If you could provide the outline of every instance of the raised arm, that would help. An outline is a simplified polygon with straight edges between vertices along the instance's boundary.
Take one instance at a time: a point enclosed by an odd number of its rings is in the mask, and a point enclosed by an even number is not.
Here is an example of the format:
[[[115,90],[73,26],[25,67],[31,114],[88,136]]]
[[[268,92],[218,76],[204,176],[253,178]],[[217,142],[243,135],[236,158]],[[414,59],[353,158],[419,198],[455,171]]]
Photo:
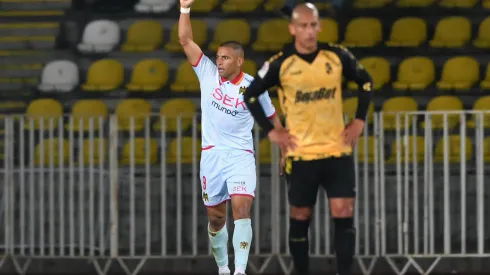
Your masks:
[[[179,41],[183,48],[188,60],[192,65],[196,65],[200,60],[202,56],[202,50],[193,40],[192,28],[191,24],[190,15],[190,9],[192,4],[195,0],[180,0],[181,11],[179,20],[178,31]]]

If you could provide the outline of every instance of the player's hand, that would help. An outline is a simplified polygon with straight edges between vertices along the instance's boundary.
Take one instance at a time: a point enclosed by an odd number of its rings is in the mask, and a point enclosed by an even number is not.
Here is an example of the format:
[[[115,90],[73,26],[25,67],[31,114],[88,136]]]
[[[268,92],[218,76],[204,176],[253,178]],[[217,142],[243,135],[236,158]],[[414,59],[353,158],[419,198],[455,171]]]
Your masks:
[[[353,121],[346,125],[346,126],[344,130],[341,135],[345,144],[349,146],[350,146],[354,147],[359,139],[363,131],[365,122],[362,120],[358,119],[354,119]]]
[[[184,8],[188,8],[191,7],[192,3],[193,5],[194,0],[180,0],[180,6]]]
[[[281,151],[285,153],[289,150],[293,150],[296,148],[296,144],[297,140],[294,136],[291,135],[287,129],[283,128],[276,128],[278,129],[274,129],[268,133],[268,137],[270,141],[276,144],[280,147]]]

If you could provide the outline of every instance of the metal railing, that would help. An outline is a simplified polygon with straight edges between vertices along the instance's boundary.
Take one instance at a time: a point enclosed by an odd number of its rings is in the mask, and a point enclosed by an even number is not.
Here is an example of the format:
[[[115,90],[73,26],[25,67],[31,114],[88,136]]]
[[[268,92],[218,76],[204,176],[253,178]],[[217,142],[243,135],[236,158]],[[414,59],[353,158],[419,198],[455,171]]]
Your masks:
[[[0,248],[3,252],[0,267],[24,274],[33,260],[54,259],[81,259],[91,261],[99,274],[111,273],[116,261],[127,274],[136,274],[152,260],[202,259],[212,266],[212,254],[207,238],[207,218],[200,194],[199,164],[200,149],[199,116],[168,118],[158,116],[125,118],[116,117],[84,119],[69,117],[41,119],[9,115],[3,119],[3,164],[0,182]],[[489,214],[485,210],[490,204],[485,186],[485,166],[490,160],[490,140],[484,137],[490,112],[448,112],[438,113],[415,112],[394,114],[375,113],[355,150],[357,202],[355,212],[357,269],[365,275],[383,269],[382,259],[398,274],[404,274],[411,266],[423,274],[433,272],[442,258],[481,258],[490,256],[490,249],[485,243],[490,234],[486,221]],[[258,273],[272,271],[288,274],[292,271],[287,236],[289,213],[286,184],[279,174],[279,151],[269,144],[259,129],[254,128],[257,168],[257,190],[252,213],[254,234],[249,268]],[[333,257],[333,231],[326,194],[320,190],[318,203],[312,219],[310,252],[313,258]],[[435,260],[428,266],[422,264],[421,257]],[[399,267],[396,258],[409,260]],[[131,259],[139,262],[131,268],[128,263]],[[232,233],[233,223],[226,223]],[[227,218],[232,219],[231,208]]]

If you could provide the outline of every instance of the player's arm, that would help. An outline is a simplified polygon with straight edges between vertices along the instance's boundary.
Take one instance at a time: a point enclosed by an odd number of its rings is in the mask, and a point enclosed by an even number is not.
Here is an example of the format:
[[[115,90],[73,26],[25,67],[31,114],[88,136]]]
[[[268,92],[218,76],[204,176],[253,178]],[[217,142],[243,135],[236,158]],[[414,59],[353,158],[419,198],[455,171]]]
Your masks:
[[[203,53],[201,49],[193,40],[192,28],[191,24],[190,15],[190,8],[194,0],[180,0],[181,11],[178,26],[178,33],[179,41],[183,48],[188,60],[192,65],[196,66],[199,62],[201,58]]]

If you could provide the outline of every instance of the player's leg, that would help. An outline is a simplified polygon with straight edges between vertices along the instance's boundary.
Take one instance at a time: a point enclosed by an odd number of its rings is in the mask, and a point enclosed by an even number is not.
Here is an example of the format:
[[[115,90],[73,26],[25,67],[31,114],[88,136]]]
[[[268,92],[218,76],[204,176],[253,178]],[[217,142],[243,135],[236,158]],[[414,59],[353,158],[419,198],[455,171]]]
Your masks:
[[[309,245],[308,234],[313,208],[316,203],[318,188],[319,184],[316,177],[315,170],[315,161],[293,161],[287,158],[286,163],[285,172],[289,190],[288,193],[288,198],[290,206],[289,235],[289,245],[294,264],[297,274],[308,275],[310,271],[309,266]]]
[[[337,258],[337,269],[339,275],[346,275],[350,274],[353,263],[353,258],[355,251],[355,229],[353,225],[353,217],[356,193],[355,188],[355,172],[353,158],[350,156],[330,159],[326,166],[328,171],[328,182],[325,186],[329,200],[331,215],[334,221],[335,231],[335,240],[334,244]]]
[[[214,256],[219,270],[219,274],[227,275],[231,273],[228,266],[228,234],[226,224],[226,202],[230,199],[225,184],[220,175],[220,166],[218,153],[210,151],[203,151],[201,157],[201,165],[200,172],[203,202],[207,208],[209,222],[208,227],[208,235]]]

